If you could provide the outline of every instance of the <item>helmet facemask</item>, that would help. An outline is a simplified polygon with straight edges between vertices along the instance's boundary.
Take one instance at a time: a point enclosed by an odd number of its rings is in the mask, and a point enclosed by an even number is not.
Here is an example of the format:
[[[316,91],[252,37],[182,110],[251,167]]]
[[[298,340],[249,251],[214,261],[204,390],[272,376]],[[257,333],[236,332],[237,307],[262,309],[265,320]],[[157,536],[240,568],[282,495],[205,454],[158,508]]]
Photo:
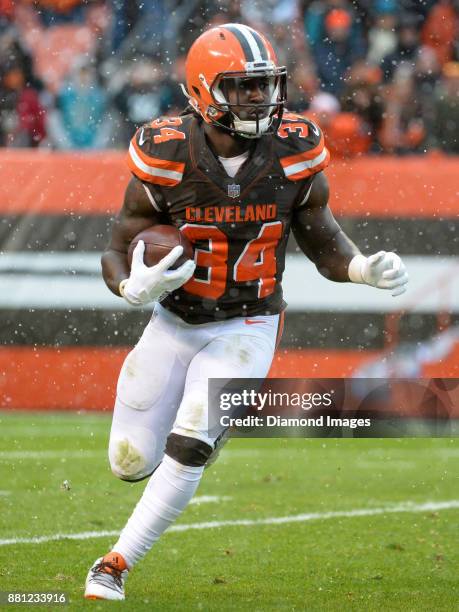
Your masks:
[[[273,67],[240,72],[226,72],[218,74],[209,88],[214,104],[208,107],[207,113],[213,124],[225,130],[246,138],[258,138],[264,134],[276,132],[282,117],[283,108],[286,98],[286,69]],[[254,80],[264,99],[263,103],[247,102],[249,91],[254,84]]]

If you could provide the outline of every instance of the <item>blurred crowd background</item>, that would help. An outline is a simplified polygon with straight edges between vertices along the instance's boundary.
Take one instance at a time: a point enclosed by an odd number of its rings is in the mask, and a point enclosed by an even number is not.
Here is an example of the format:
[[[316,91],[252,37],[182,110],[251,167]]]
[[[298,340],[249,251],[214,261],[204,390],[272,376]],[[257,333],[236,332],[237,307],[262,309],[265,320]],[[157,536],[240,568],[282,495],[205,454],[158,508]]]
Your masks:
[[[184,67],[187,50],[195,38],[209,26],[231,22],[243,22],[265,33],[273,42],[281,64],[288,66],[288,109],[314,118],[325,132],[334,155],[353,156],[370,152],[392,154],[431,153],[458,154],[459,98],[459,0],[186,0],[0,0],[0,147],[39,147],[59,150],[124,148],[136,127],[158,115],[178,113],[187,104],[177,84],[184,81]]]

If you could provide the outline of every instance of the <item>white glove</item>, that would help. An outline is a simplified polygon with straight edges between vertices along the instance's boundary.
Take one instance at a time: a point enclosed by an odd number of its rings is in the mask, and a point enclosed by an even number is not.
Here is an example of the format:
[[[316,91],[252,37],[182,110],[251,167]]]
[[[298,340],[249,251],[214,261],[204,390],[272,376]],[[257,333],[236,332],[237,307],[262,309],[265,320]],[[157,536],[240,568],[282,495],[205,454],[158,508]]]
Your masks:
[[[140,239],[133,252],[130,277],[120,282],[119,292],[131,305],[140,306],[159,299],[164,295],[177,289],[189,280],[193,274],[196,266],[193,260],[188,260],[175,270],[167,270],[170,266],[174,264],[183,253],[183,247],[179,245],[175,247],[155,265],[150,267],[146,266],[143,259],[145,248],[144,242]]]
[[[350,280],[355,283],[364,283],[382,289],[391,290],[393,297],[400,295],[406,291],[406,287],[409,277],[404,264],[399,256],[392,252],[381,251],[368,257],[368,258],[361,254],[356,255],[351,261],[348,268],[348,272]]]

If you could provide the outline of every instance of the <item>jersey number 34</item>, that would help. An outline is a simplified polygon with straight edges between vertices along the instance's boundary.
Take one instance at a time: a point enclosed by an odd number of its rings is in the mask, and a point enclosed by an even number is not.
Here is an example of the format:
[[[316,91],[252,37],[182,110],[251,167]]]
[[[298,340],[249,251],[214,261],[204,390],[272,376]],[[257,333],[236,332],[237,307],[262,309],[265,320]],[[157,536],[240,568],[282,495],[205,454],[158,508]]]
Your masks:
[[[195,246],[197,242],[207,241],[208,249],[195,248],[195,259],[197,267],[207,268],[207,279],[201,279],[194,276],[184,285],[183,289],[194,295],[215,300],[219,298],[225,293],[228,279],[228,274],[232,273],[232,281],[241,282],[258,281],[258,298],[264,298],[273,293],[276,281],[275,277],[277,269],[276,260],[276,248],[282,236],[283,230],[281,220],[263,224],[257,237],[248,242],[234,264],[231,271],[228,270],[228,239],[222,230],[215,226],[204,225],[186,224],[180,228],[183,233]]]

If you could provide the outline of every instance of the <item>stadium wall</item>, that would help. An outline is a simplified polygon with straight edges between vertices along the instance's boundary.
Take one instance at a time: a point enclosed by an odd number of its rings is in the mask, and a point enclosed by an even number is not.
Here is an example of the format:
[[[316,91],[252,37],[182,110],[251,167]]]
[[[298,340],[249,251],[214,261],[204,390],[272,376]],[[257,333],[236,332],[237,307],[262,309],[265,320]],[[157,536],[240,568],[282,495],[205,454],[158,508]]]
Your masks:
[[[0,297],[0,407],[19,409],[111,409],[118,370],[129,346],[134,345],[150,313],[131,309],[107,290],[100,278],[99,257],[106,243],[113,218],[120,206],[129,175],[122,152],[106,152],[81,154],[2,150],[0,154],[0,279],[3,288]],[[366,254],[381,249],[396,250],[408,261],[413,285],[406,298],[397,300],[368,288],[326,282],[298,250],[292,238],[289,244],[285,281],[286,298],[289,304],[283,341],[274,362],[270,375],[284,377],[340,377],[355,374],[370,375],[373,366],[387,365],[396,354],[398,346],[411,347],[408,358],[412,366],[416,347],[459,320],[459,288],[453,285],[459,269],[457,225],[458,212],[457,181],[459,166],[456,158],[433,156],[397,158],[378,157],[335,161],[327,172],[331,186],[331,207],[345,229]],[[459,377],[459,349],[454,341],[447,350],[418,361],[417,375]],[[425,282],[433,277],[444,279],[435,287],[425,290]]]

